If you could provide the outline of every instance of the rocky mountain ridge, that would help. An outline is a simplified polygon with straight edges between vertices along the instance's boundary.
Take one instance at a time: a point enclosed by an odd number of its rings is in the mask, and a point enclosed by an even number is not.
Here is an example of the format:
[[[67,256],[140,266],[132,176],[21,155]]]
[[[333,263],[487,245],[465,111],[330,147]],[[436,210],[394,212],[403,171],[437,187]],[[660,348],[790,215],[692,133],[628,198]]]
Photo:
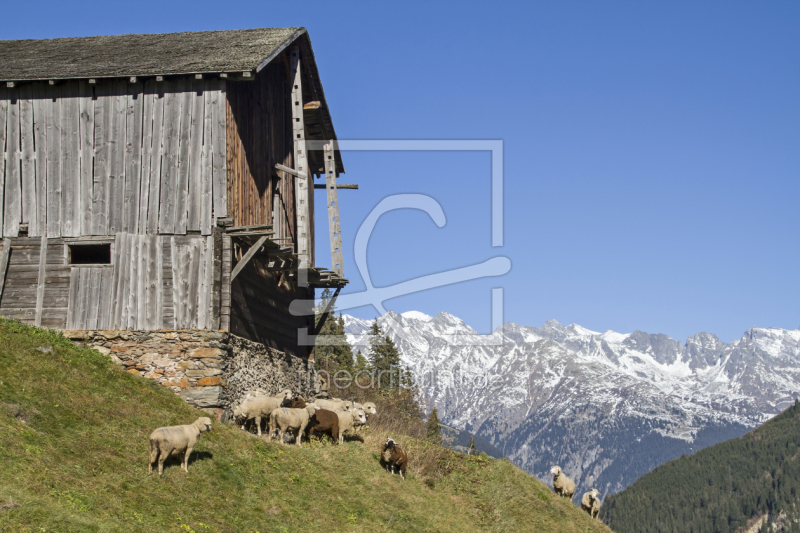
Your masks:
[[[511,460],[544,481],[551,466],[558,463],[577,483],[581,491],[596,486],[603,494],[620,491],[644,473],[670,459],[744,433],[788,407],[800,393],[800,330],[753,327],[735,342],[725,343],[711,333],[699,333],[682,343],[662,334],[594,332],[575,324],[565,326],[552,319],[539,328],[506,323],[490,335],[479,335],[456,316],[444,312],[434,317],[415,312],[400,314],[390,312],[379,319],[379,323],[398,346],[404,363],[413,370],[429,407],[436,406],[443,423],[470,431],[490,441]],[[367,353],[366,335],[371,322],[345,315],[345,331],[354,347]]]

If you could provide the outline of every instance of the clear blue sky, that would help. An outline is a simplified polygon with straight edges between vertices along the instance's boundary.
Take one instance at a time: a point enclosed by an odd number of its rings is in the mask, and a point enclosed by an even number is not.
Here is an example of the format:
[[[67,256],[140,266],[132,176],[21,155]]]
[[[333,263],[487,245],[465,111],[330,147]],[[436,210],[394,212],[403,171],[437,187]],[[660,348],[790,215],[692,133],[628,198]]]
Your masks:
[[[386,285],[504,255],[512,259],[512,271],[503,278],[485,279],[398,298],[386,303],[396,311],[451,312],[484,333],[490,329],[490,287],[505,286],[505,320],[536,326],[551,318],[597,330],[662,332],[681,340],[700,331],[712,332],[729,342],[753,326],[800,327],[800,208],[800,2],[581,2],[516,3],[350,2],[76,2],[32,1],[5,4],[0,38],[9,39],[305,25],[309,31],[337,132],[341,139],[502,139],[505,144],[505,247],[490,247],[489,155],[480,153],[346,153],[344,182],[359,182],[361,190],[340,192],[348,291],[363,289],[353,263],[353,238],[360,223],[384,196],[402,192],[426,193],[439,200],[448,222],[440,229],[422,212],[404,211],[384,215],[371,238],[368,257],[374,284]],[[324,212],[318,212],[318,256],[329,262]],[[374,316],[368,307],[353,311],[353,315]]]

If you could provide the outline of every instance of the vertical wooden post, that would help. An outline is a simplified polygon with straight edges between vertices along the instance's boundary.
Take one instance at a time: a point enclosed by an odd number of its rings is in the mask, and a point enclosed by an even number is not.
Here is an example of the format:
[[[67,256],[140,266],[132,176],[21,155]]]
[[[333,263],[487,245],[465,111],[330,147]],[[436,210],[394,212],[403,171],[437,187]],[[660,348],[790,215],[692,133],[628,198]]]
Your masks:
[[[332,265],[331,270],[335,272],[341,277],[343,277],[343,263],[341,233],[339,217],[338,196],[336,181],[336,164],[334,148],[334,141],[332,139],[330,143],[325,145],[324,156],[325,164],[327,201]]]
[[[291,96],[293,141],[294,147],[294,168],[301,176],[295,177],[295,198],[297,225],[296,223],[297,243],[296,252],[300,261],[298,276],[298,286],[307,287],[308,268],[310,268],[310,232],[314,230],[310,226],[309,190],[313,191],[313,187],[309,188],[309,182],[314,178],[308,167],[304,127],[300,56],[299,47],[294,47],[290,55],[292,76],[293,82]]]
[[[37,291],[36,302],[35,320],[34,324],[37,326],[41,326],[43,307],[44,292],[46,275],[46,268],[47,246],[48,245],[47,236],[43,234],[41,237],[40,254]]]
[[[2,298],[3,290],[4,288],[7,271],[11,249],[11,238],[5,238],[3,241],[3,247],[0,253],[0,301]]]

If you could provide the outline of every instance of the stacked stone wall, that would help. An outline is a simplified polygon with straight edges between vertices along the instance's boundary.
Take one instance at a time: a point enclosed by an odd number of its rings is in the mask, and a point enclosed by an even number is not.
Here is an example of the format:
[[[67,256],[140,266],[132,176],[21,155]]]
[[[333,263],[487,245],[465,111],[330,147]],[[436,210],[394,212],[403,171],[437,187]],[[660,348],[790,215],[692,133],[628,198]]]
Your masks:
[[[309,376],[309,366],[305,360],[225,332],[202,330],[163,331],[64,331],[65,335],[78,345],[93,348],[107,355],[116,363],[124,367],[127,372],[153,380],[171,389],[192,405],[214,414],[219,419],[233,405],[239,402],[249,391],[260,390],[268,394],[275,394],[285,389],[291,389],[294,394],[306,397],[313,395],[313,368]]]

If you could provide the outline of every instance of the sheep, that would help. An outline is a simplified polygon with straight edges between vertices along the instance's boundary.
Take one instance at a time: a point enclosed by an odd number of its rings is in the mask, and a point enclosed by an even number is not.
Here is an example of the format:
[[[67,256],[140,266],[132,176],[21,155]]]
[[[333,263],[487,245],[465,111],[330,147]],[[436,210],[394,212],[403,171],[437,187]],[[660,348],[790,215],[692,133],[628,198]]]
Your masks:
[[[259,397],[249,398],[242,402],[240,406],[234,410],[234,415],[238,418],[243,418],[245,423],[249,420],[254,418],[258,430],[257,432],[258,436],[262,436],[261,425],[262,418],[268,419],[269,415],[276,409],[280,407],[285,398],[281,396],[277,397],[269,396],[257,396]],[[242,430],[245,427],[243,423]]]
[[[276,430],[278,431],[278,438],[279,442],[283,443],[283,436],[286,431],[292,432],[296,430],[296,441],[298,446],[301,446],[302,437],[309,423],[311,418],[316,413],[316,407],[312,404],[302,408],[278,408],[272,411],[270,418],[268,439],[272,441],[272,437]]]
[[[148,475],[152,475],[153,463],[158,461],[158,476],[162,475],[164,462],[171,455],[176,455],[185,452],[181,467],[188,474],[188,459],[197,440],[202,437],[202,433],[211,429],[211,419],[207,417],[200,417],[193,424],[158,428],[151,433],[149,438],[150,448],[148,471]]]
[[[339,418],[336,412],[325,409],[317,409],[307,428],[306,435],[309,440],[313,433],[328,433],[334,442],[338,442],[339,432]]]
[[[598,517],[601,505],[599,491],[593,487],[591,490],[583,495],[581,501],[581,508],[588,513],[592,519]]]
[[[386,468],[387,472],[394,474],[396,469],[400,474],[402,479],[405,480],[405,474],[408,461],[407,455],[397,443],[393,439],[389,437],[384,445],[383,445],[381,453],[381,464]]]
[[[366,402],[363,404],[363,408],[367,416],[377,414],[377,411],[375,403],[371,402]]]
[[[348,402],[340,400],[329,400],[317,399],[313,402],[318,408],[327,409],[333,411],[340,412],[349,411],[352,407],[352,402]]]
[[[574,496],[575,488],[574,482],[565,475],[559,466],[553,466],[549,472],[554,476],[553,486],[554,484],[554,490],[557,495],[570,499]]]
[[[339,443],[342,444],[345,432],[351,429],[356,429],[357,427],[366,423],[366,417],[363,410],[352,411],[336,412],[339,420],[338,425],[339,425],[338,438]]]

